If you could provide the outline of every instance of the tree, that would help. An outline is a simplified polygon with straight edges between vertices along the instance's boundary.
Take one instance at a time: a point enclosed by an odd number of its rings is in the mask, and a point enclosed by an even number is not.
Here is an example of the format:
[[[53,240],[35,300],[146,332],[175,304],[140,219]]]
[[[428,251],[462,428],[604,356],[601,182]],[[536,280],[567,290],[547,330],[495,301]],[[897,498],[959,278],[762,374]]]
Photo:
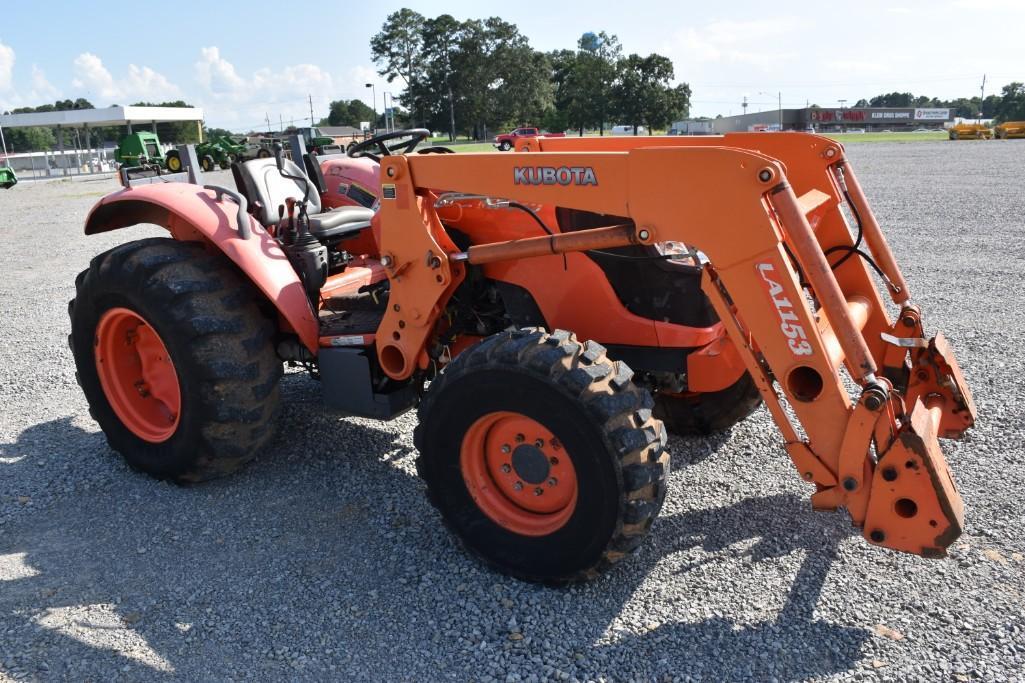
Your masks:
[[[868,102],[870,107],[904,108],[913,106],[914,96],[908,92],[903,93],[894,92],[886,94],[875,96]]]
[[[673,62],[668,58],[654,53],[644,58],[635,53],[619,61],[618,67],[619,77],[611,89],[612,111],[622,122],[633,126],[634,135],[638,134],[638,127],[645,123],[650,130],[668,126],[675,117],[684,118],[689,110],[690,88],[685,84],[674,87],[669,84],[674,77]]]
[[[204,125],[204,139],[209,139],[215,137],[232,137],[234,134],[230,130],[221,128],[209,128]]]
[[[516,26],[495,17],[484,20],[469,20],[462,25],[457,49],[452,55],[456,115],[475,139],[483,139],[491,127],[520,123],[539,117],[552,105],[552,86],[548,79],[550,68],[546,56],[533,50]]]
[[[51,129],[46,127],[30,127],[26,128],[9,128],[4,130],[8,152],[22,152],[41,151],[53,149],[55,142],[55,138]]]
[[[577,52],[567,49],[549,52],[547,56],[550,67],[550,81],[552,88],[553,106],[544,112],[540,123],[546,130],[560,132],[572,127],[581,129],[582,124],[578,126],[584,106],[580,104],[583,94],[575,77]]]
[[[332,101],[329,107],[329,114],[326,120],[320,125],[339,126],[350,126],[359,128],[361,122],[375,122],[375,111],[361,100],[357,99]]]
[[[424,78],[418,87],[412,88],[413,96],[410,105],[416,107],[423,117],[422,124],[433,129],[448,129],[450,140],[456,139],[456,100],[458,92],[458,75],[455,71],[455,59],[458,52],[465,25],[447,13],[431,19],[425,19],[423,28],[424,48],[423,52]]]
[[[163,144],[184,144],[198,143],[199,139],[199,129],[196,122],[186,121],[182,122],[166,122],[157,124],[157,134]],[[176,101],[157,103],[139,102],[130,106],[157,107],[187,108],[193,106],[183,101]]]
[[[610,91],[618,76],[618,68],[622,50],[618,38],[614,35],[609,35],[602,31],[597,34],[589,32],[584,34],[578,41],[578,56],[576,64],[577,73],[575,76],[577,87],[582,89],[588,106],[589,114],[581,113],[589,125],[597,125],[602,136],[608,120]]]
[[[401,78],[405,84],[407,92],[417,87],[424,79],[424,39],[425,19],[423,15],[407,8],[403,8],[387,16],[381,31],[371,38],[371,53],[374,60],[380,67],[378,73],[391,83],[397,78]],[[403,101],[416,111],[415,103]]]
[[[1021,82],[1013,82],[1002,87],[1002,93],[1000,102],[996,107],[995,116],[1000,122],[1025,120],[1025,85]]]

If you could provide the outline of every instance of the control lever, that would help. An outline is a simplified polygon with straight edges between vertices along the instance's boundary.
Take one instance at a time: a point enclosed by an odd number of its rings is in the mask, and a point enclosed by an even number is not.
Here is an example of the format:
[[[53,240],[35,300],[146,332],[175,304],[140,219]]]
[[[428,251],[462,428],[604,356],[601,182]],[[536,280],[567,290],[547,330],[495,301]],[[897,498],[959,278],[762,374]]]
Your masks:
[[[280,173],[284,174],[283,167],[283,147],[280,142],[275,142],[273,145],[273,149],[276,165]]]

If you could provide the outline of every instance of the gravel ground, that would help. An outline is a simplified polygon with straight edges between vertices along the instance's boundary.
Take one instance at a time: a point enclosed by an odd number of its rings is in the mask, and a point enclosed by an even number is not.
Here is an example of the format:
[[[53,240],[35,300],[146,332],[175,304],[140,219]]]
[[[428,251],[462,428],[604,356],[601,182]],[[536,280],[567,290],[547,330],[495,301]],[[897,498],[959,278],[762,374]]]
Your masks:
[[[123,241],[162,233],[145,227],[85,239],[80,228],[89,206],[115,185],[110,181],[25,184],[0,195],[0,388],[0,679],[79,680],[499,680],[1025,680],[1025,527],[1021,508],[1025,343],[1023,241],[1025,142],[850,145],[850,154],[932,330],[943,330],[952,340],[979,406],[979,425],[964,442],[943,442],[967,506],[967,531],[944,561],[931,561],[868,547],[838,513],[813,513],[764,409],[723,437],[671,441],[674,469],[665,507],[642,551],[593,584],[558,591],[494,575],[460,551],[427,502],[413,466],[412,415],[390,423],[328,417],[320,411],[316,386],[300,375],[286,375],[279,435],[257,463],[229,479],[187,488],[159,483],[127,470],[89,419],[65,342],[74,277],[92,255]]]

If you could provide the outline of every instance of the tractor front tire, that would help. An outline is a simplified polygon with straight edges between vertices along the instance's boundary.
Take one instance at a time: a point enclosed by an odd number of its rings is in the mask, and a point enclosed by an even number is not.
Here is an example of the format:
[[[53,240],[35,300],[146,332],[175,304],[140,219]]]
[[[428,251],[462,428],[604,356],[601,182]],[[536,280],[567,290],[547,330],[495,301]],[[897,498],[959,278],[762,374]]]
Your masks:
[[[214,159],[211,155],[207,154],[200,159],[200,163],[201,167],[204,172],[211,172],[215,170],[216,166]]]
[[[663,422],[670,433],[681,436],[707,435],[724,431],[745,419],[754,412],[762,402],[760,394],[750,375],[745,372],[739,380],[727,388],[717,392],[686,394],[659,393],[655,395],[654,415]]]
[[[176,150],[170,150],[165,157],[165,164],[168,171],[173,173],[177,173],[181,171],[183,167],[182,161],[179,152]]]
[[[449,527],[469,551],[499,571],[521,579],[559,585],[594,578],[640,546],[663,503],[670,464],[663,425],[651,415],[651,395],[634,384],[628,366],[608,359],[604,348],[593,342],[580,343],[570,332],[526,329],[496,334],[456,358],[431,385],[419,409],[419,423],[413,436],[420,454],[417,465],[431,501]]]
[[[273,348],[274,325],[257,304],[259,294],[222,255],[210,253],[199,243],[156,238],[126,243],[96,257],[76,281],[76,298],[69,303],[71,330],[69,341],[77,367],[76,377],[89,404],[91,416],[99,423],[111,448],[121,454],[130,466],[158,478],[185,484],[226,475],[251,460],[272,436],[278,404],[282,365]]]
[[[256,158],[261,158],[259,159],[268,158],[271,156],[271,152],[264,148],[260,148],[256,154]]]

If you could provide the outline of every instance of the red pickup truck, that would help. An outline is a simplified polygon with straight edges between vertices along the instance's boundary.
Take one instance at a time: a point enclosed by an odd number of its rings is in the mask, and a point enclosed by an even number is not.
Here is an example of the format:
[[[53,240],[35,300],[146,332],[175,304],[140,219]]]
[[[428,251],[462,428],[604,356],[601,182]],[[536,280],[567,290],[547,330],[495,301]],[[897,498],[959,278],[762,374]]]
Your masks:
[[[494,140],[494,144],[500,151],[508,151],[514,147],[516,140],[523,138],[543,136],[548,137],[565,137],[565,133],[558,133],[542,132],[539,128],[533,127],[520,127],[511,132],[497,136]]]

